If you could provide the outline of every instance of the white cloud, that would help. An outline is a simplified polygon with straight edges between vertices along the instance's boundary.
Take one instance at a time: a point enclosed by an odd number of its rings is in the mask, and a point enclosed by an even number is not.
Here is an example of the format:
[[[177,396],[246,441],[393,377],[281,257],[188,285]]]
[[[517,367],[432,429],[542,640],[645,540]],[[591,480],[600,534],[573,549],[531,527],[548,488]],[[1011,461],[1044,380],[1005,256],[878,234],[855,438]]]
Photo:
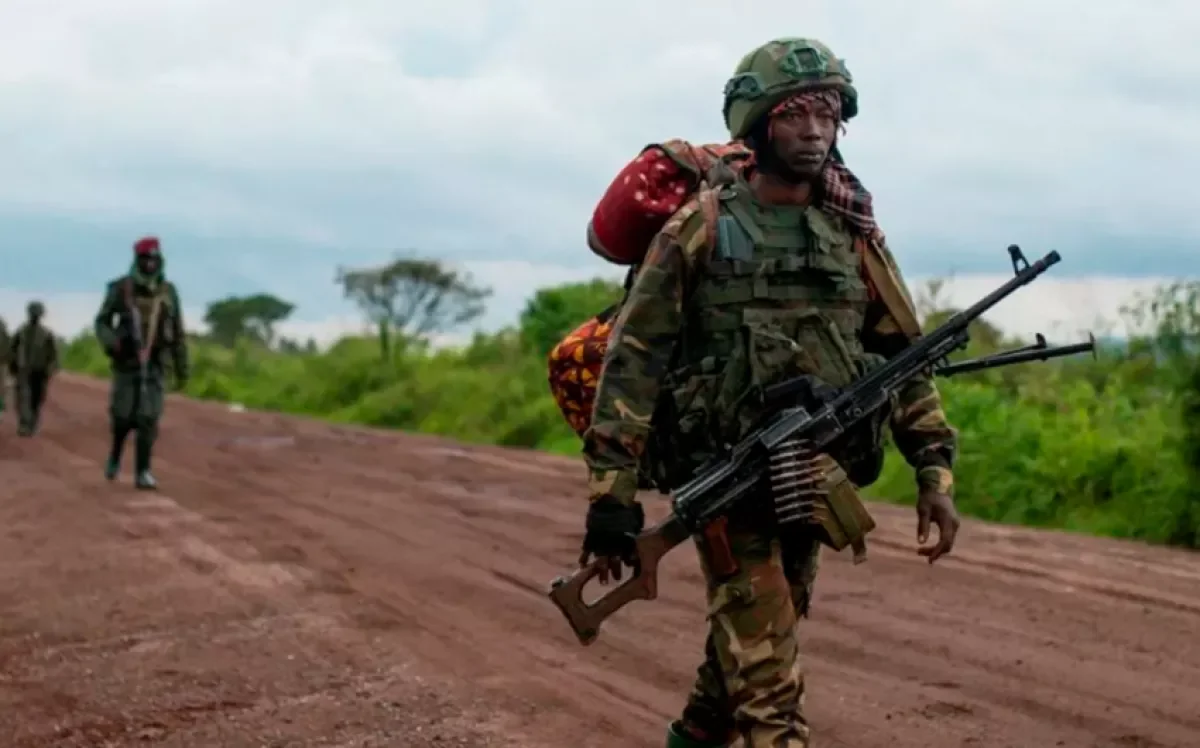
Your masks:
[[[1200,6],[1183,0],[1035,1],[764,0],[743,13],[726,3],[620,0],[604,2],[441,0],[437,3],[191,0],[0,0],[0,209],[106,220],[119,216],[178,223],[198,232],[287,237],[357,249],[408,246],[477,264],[497,279],[491,323],[510,322],[536,279],[581,279],[600,268],[583,247],[583,229],[593,202],[618,167],[647,142],[679,135],[703,142],[723,139],[720,92],[736,61],[753,46],[780,34],[813,35],[846,58],[861,92],[863,109],[843,144],[851,164],[877,194],[881,218],[903,267],[932,273],[1000,264],[1000,248],[1016,240],[1033,256],[1076,237],[1116,236],[1144,241],[1139,247],[1098,246],[1066,252],[1062,273],[1173,274],[1164,253],[1199,239],[1200,103],[1193,84],[1200,79]],[[283,287],[294,270],[274,255],[247,264],[275,268],[270,285]],[[6,284],[20,285],[12,256],[0,249]],[[1084,296],[1105,282],[1123,288],[1134,281],[1075,281]],[[1061,282],[1045,279],[1022,295],[1039,294]],[[1070,311],[1111,301],[1079,297]],[[75,296],[58,297],[65,315]],[[318,293],[337,295],[327,282]]]
[[[575,247],[588,205],[618,163],[647,141],[679,134],[704,140],[721,138],[720,90],[734,63],[748,48],[783,31],[820,36],[848,60],[863,93],[863,113],[845,142],[853,164],[872,179],[893,235],[938,234],[965,242],[965,233],[1017,222],[1045,223],[1068,211],[1077,220],[1124,229],[1156,228],[1200,233],[1188,176],[1200,167],[1200,107],[1184,82],[1200,78],[1200,6],[1180,0],[1073,2],[931,0],[909,8],[887,0],[758,3],[751,14],[679,0],[592,3],[445,1],[420,7],[372,0],[339,5],[311,0],[230,1],[70,0],[52,4],[6,0],[0,8],[0,108],[10,130],[26,133],[0,146],[6,165],[0,195],[9,203],[73,210],[145,212],[242,223],[267,221],[311,235],[337,236],[337,226],[261,195],[250,204],[214,185],[156,184],[152,174],[121,167],[148,165],[286,175],[289,171],[352,172],[370,167],[395,174],[398,199],[415,185],[430,200],[457,206],[466,221],[518,235],[553,233]],[[410,48],[420,43],[429,67],[471,67],[467,77],[423,77],[412,72]],[[1159,181],[1179,173],[1174,189],[1143,189],[1142,181],[1157,168]]]

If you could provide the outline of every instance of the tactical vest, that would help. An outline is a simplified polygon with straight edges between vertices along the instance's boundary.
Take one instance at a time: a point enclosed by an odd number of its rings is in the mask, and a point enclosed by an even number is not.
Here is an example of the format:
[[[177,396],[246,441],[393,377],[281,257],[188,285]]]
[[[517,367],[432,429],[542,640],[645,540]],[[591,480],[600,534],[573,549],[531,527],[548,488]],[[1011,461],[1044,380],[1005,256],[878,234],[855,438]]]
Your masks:
[[[42,325],[27,323],[21,328],[19,346],[17,353],[17,366],[20,371],[43,371],[49,367],[49,346],[52,333]]]
[[[172,319],[175,312],[171,305],[171,294],[167,283],[163,281],[154,292],[133,282],[133,302],[138,309],[141,322],[141,338],[143,344],[150,343],[153,352],[157,352],[174,344],[174,326]],[[155,312],[156,299],[162,299],[158,302],[159,308]],[[131,279],[124,279],[122,283],[130,283]],[[124,294],[124,287],[120,290]]]
[[[740,180],[718,192],[717,233],[711,256],[697,262],[694,284],[684,316],[683,334],[656,419],[660,416],[677,425],[654,430],[666,441],[658,444],[651,473],[660,481],[674,486],[719,449],[721,443],[733,444],[765,415],[764,405],[754,397],[760,388],[802,374],[813,374],[831,386],[842,386],[859,377],[870,364],[859,340],[870,295],[861,273],[862,258],[842,220],[811,207],[765,205],[754,199],[745,183]]]

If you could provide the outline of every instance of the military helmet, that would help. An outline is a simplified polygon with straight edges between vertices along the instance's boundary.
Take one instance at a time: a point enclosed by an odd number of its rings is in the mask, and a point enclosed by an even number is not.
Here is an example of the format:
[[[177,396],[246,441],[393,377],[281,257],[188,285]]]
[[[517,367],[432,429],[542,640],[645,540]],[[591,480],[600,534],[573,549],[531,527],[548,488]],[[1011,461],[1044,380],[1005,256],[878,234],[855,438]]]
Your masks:
[[[42,302],[38,301],[31,301],[27,307],[27,312],[30,317],[39,317],[44,316],[45,308]]]
[[[787,37],[770,41],[744,56],[724,88],[724,118],[733,140],[746,138],[756,121],[789,95],[808,90],[831,89],[839,91],[842,101],[842,118],[847,121],[857,114],[857,93],[844,60],[837,58],[827,46],[814,39]]]

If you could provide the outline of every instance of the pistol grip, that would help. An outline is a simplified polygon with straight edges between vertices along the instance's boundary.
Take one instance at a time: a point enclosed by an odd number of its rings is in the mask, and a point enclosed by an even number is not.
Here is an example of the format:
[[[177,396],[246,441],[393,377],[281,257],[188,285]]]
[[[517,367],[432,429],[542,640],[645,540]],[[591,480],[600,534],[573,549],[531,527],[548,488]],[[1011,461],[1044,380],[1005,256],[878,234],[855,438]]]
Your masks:
[[[653,570],[641,569],[635,574],[600,597],[591,604],[584,602],[583,595],[584,586],[599,574],[601,561],[595,560],[571,575],[558,577],[552,582],[548,595],[565,616],[579,641],[588,646],[597,638],[603,621],[625,605],[636,600],[653,600],[657,595],[657,582]]]
[[[589,605],[583,601],[583,590],[587,583],[599,574],[601,562],[596,559],[568,576],[560,576],[551,583],[548,596],[564,615],[580,642],[585,645],[591,644],[598,636],[602,622],[622,607],[636,600],[654,600],[657,596],[658,582],[657,578],[659,562],[666,553],[689,536],[688,529],[673,515],[639,535],[635,542],[638,562],[637,572]]]

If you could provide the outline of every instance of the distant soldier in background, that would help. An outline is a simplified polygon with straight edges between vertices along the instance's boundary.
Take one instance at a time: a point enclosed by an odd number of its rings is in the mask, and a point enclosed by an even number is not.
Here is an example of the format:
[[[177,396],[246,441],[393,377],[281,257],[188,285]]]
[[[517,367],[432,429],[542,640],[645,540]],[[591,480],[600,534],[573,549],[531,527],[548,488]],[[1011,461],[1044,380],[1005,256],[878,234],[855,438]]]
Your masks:
[[[165,279],[165,264],[157,237],[145,237],[134,244],[134,260],[128,274],[109,282],[94,327],[98,340],[110,359],[113,378],[109,406],[112,443],[104,475],[112,481],[119,472],[125,440],[131,431],[136,431],[135,458],[135,484],[138,489],[153,490],[158,486],[150,470],[152,453],[164,407],[164,358],[169,350],[178,388],[184,388],[188,374],[188,354],[181,306],[176,287]]]
[[[10,344],[8,331],[3,319],[0,317],[0,419],[2,419],[5,408],[5,398],[7,391],[6,373],[8,366],[8,360]]]
[[[42,406],[45,400],[50,380],[58,369],[58,357],[57,342],[53,333],[41,323],[46,310],[40,301],[32,301],[27,308],[28,319],[13,335],[9,346],[8,369],[13,377],[18,410],[18,436],[31,437],[38,428]]]

